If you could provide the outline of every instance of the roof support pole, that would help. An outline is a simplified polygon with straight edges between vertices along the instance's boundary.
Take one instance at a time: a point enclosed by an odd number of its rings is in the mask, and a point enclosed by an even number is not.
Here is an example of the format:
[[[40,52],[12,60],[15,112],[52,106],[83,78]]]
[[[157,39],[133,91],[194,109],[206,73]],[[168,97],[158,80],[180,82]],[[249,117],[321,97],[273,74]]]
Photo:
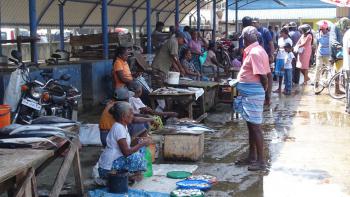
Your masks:
[[[102,0],[102,14],[101,12],[102,25],[103,43],[103,57],[104,59],[108,59],[109,57],[109,53],[108,55],[109,49],[108,42],[109,44],[108,37],[108,13],[107,0]]]
[[[175,0],[175,27],[177,31],[179,27],[179,0]]]
[[[198,0],[196,1],[197,7],[197,31],[200,31],[201,21],[201,17],[200,12],[201,8],[200,3],[202,1]]]
[[[236,1],[235,4],[235,31],[237,34],[238,30],[238,0],[234,0]]]
[[[225,24],[226,38],[228,38],[228,23],[229,23],[228,19],[228,15],[229,11],[228,13],[229,8],[229,4],[228,0],[226,0],[225,5],[225,9],[226,7],[225,12],[225,19],[226,23]]]
[[[2,48],[1,39],[2,41],[1,32],[1,25],[2,27],[1,22],[1,18],[2,12],[1,11],[2,7],[1,4],[1,0],[0,2],[0,57],[2,57]]]
[[[152,34],[151,25],[151,0],[146,0],[146,11],[147,15],[146,13],[147,27],[147,54],[151,54],[152,53],[151,38],[151,32]]]
[[[60,37],[60,50],[63,51],[64,49],[64,4],[65,3],[61,2],[59,4],[59,21]]]
[[[132,24],[133,34],[134,44],[136,44],[136,35],[137,37],[136,30],[136,10],[133,10],[132,13]]]
[[[36,10],[36,0],[29,0],[29,14],[30,32],[30,36],[33,38],[37,37],[37,22],[36,15],[37,17]],[[31,42],[31,61],[35,63],[39,62],[38,61],[38,51],[37,47],[36,42],[37,41],[33,40]]]
[[[192,16],[193,18],[192,13],[189,17],[189,27],[192,28]]]
[[[156,14],[156,22],[159,22],[160,13],[158,11]]]
[[[212,11],[213,13],[212,24],[213,22],[212,26],[213,24],[212,28],[213,26],[212,33],[212,41],[215,42],[216,38],[216,0],[211,1],[213,2],[213,6]]]

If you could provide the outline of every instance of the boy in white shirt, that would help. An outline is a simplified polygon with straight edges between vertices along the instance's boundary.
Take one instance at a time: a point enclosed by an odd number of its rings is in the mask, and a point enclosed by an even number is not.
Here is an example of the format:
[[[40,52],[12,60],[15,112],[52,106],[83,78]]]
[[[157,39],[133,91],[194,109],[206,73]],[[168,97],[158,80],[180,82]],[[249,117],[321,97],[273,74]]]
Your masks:
[[[288,43],[286,43],[284,47],[284,49],[287,54],[285,57],[284,69],[285,81],[285,88],[283,93],[286,95],[291,95],[292,87],[292,62],[295,57],[292,51],[293,51],[292,46]]]

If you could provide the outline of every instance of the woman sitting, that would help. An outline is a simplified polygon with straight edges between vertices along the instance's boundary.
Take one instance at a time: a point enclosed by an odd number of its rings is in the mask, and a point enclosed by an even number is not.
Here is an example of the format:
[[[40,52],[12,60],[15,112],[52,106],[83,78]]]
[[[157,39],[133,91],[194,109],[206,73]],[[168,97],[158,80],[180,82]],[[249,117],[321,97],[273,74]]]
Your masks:
[[[112,114],[116,121],[111,130],[107,136],[107,145],[99,159],[99,167],[98,171],[101,178],[107,178],[109,173],[112,171],[118,172],[119,171],[127,171],[131,173],[135,173],[136,180],[140,180],[142,177],[142,171],[146,171],[146,161],[140,151],[143,147],[148,146],[152,141],[148,138],[143,138],[139,143],[134,146],[130,146],[131,142],[131,138],[128,132],[127,125],[133,121],[133,116],[134,116],[132,108],[130,104],[126,102],[118,102],[111,108],[110,113]]]
[[[194,80],[200,80],[200,73],[196,68],[192,61],[192,54],[190,49],[184,49],[183,53],[183,57],[181,61],[181,63],[185,70],[185,77],[187,77]]]
[[[216,47],[214,42],[211,42],[209,45],[208,50],[208,54],[206,60],[203,65],[203,75],[208,74],[210,75],[211,73],[214,77],[218,78],[220,72],[224,72],[225,71],[221,68],[222,66],[218,61],[216,55]]]

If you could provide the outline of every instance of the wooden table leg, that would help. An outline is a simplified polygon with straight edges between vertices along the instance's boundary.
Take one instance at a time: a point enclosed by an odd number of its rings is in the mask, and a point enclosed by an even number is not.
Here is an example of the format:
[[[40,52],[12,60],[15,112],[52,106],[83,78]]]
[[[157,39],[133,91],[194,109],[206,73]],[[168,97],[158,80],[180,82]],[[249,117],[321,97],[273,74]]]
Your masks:
[[[17,197],[21,197],[25,196],[27,197],[32,196],[32,188],[31,190],[32,184],[32,177],[35,176],[34,169],[32,168],[30,168],[27,173],[24,180],[19,184],[17,188],[18,188],[14,196]]]
[[[73,160],[77,153],[79,144],[79,141],[76,137],[72,142],[70,146],[69,151],[65,158],[61,167],[56,178],[52,189],[49,195],[51,197],[58,197],[66,179],[68,173]],[[82,182],[80,179],[80,183]]]
[[[83,196],[84,192],[84,188],[82,180],[83,180],[82,175],[80,163],[80,159],[79,150],[77,150],[73,161],[73,168],[75,179],[75,183],[78,197],[79,196]]]
[[[150,99],[151,108],[154,110],[156,109],[155,99],[151,98]]]

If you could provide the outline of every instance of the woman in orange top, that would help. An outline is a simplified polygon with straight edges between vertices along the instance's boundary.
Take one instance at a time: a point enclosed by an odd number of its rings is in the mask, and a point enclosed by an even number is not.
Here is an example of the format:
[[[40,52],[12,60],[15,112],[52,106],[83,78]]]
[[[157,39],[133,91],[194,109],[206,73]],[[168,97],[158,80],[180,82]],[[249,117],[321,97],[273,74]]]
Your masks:
[[[128,65],[127,61],[129,53],[125,47],[118,47],[116,51],[116,59],[114,63],[113,70],[113,75],[115,82],[115,88],[125,87],[126,86],[133,80],[132,75],[130,71],[129,65]]]

